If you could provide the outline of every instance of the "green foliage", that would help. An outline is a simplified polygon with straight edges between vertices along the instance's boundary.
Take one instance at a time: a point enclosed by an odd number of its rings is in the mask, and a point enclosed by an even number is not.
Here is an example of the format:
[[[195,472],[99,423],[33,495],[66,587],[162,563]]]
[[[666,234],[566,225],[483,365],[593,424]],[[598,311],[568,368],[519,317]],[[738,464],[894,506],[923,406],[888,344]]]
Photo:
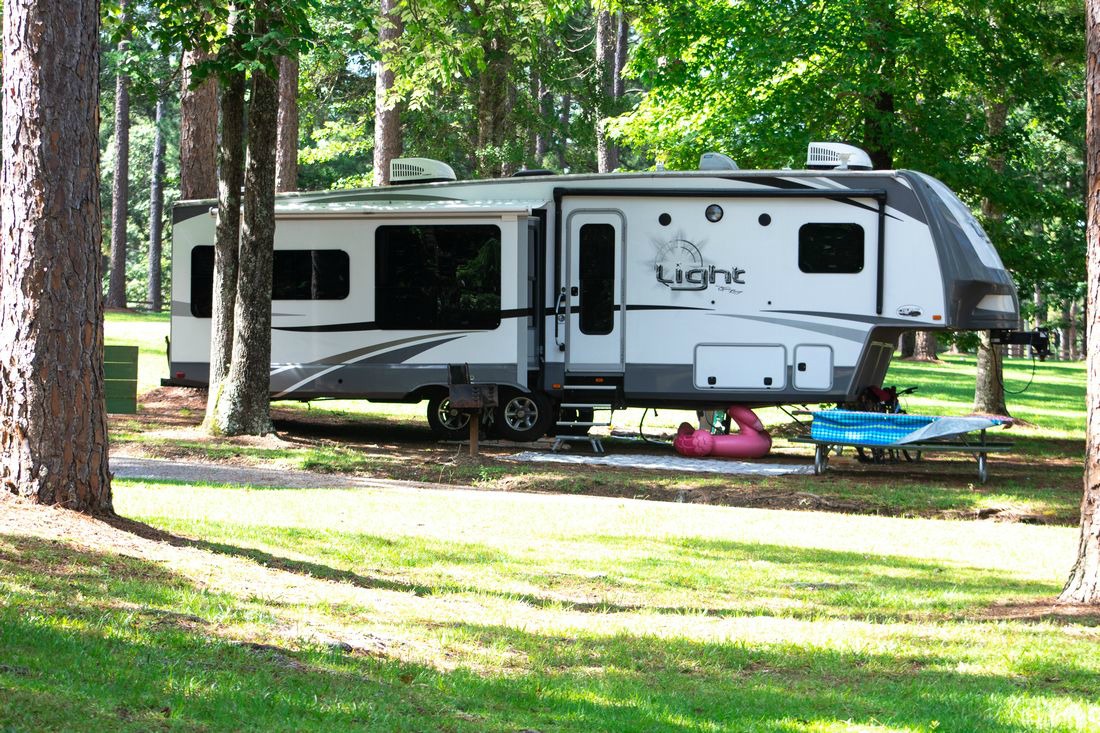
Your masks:
[[[802,166],[806,144],[814,139],[845,140],[865,147],[880,164],[919,169],[941,178],[975,208],[982,200],[1005,215],[1004,222],[986,221],[997,244],[1021,282],[1079,280],[1083,259],[1082,64],[1081,7],[1070,3],[978,2],[974,0],[860,0],[846,3],[701,0],[678,0],[668,3],[635,5],[639,38],[629,70],[652,89],[635,109],[617,120],[613,129],[628,144],[652,148],[669,167],[693,167],[701,152],[720,149],[748,167]],[[989,117],[1001,103],[1009,110],[1003,131],[991,130]],[[992,163],[1003,160],[1003,172]]]

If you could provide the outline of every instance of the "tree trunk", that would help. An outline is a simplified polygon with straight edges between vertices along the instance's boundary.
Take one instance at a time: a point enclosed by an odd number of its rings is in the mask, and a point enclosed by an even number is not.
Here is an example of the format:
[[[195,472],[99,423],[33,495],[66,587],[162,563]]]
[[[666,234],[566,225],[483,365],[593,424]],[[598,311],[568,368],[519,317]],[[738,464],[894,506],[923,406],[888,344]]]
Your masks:
[[[550,146],[549,123],[552,113],[552,96],[541,74],[535,76],[534,83],[536,91],[537,109],[537,125],[535,129],[534,154],[534,159],[533,163],[536,168],[541,168],[545,166],[545,160]]]
[[[1010,416],[1005,399],[1003,383],[1003,362],[1002,347],[992,345],[990,332],[980,332],[976,359],[976,380],[974,406],[976,412],[1006,416]],[[986,112],[987,132],[995,144],[988,164],[995,174],[1002,175],[1005,169],[1005,159],[1002,140],[1007,118],[1007,103],[999,99],[986,101]],[[982,200],[982,214],[991,222],[1000,222],[1003,218],[1003,213],[995,202],[987,197]]]
[[[180,104],[180,196],[182,200],[203,199],[214,199],[217,195],[216,151],[217,147],[217,84],[214,78],[208,78],[194,89],[190,89],[193,67],[198,63],[211,57],[207,54],[197,51],[187,51],[183,58],[182,88]]]
[[[166,146],[163,128],[166,99],[162,92],[158,97],[155,110],[155,130],[151,173],[148,266],[148,297],[151,310],[159,313],[163,308],[161,284],[162,276],[161,266],[164,196],[163,187],[165,169],[164,159]]]
[[[1008,410],[1005,401],[1002,368],[1002,359],[998,351],[1003,347],[992,345],[990,332],[980,332],[977,356],[975,397],[973,409],[978,413],[1008,416]]]
[[[378,42],[382,57],[376,64],[376,77],[375,144],[373,165],[375,185],[388,185],[390,181],[390,162],[401,155],[402,143],[399,106],[386,99],[394,85],[394,72],[385,63],[386,55],[397,52],[397,43],[404,29],[397,8],[398,0],[380,0],[381,15]]]
[[[1086,137],[1087,157],[1087,310],[1087,417],[1084,492],[1081,508],[1081,532],[1077,559],[1060,597],[1062,601],[1082,603],[1100,603],[1100,340],[1094,337],[1100,311],[1097,307],[1100,296],[1100,107],[1100,0],[1087,0],[1087,60],[1086,83],[1087,111]]]
[[[936,332],[927,330],[916,331],[915,338],[915,346],[912,358],[916,361],[931,362],[938,361],[937,352],[938,348]]]
[[[898,348],[900,353],[899,356],[903,359],[909,359],[913,357],[915,352],[915,331],[905,331],[900,335]]]
[[[1068,316],[1068,322],[1066,338],[1069,351],[1068,358],[1072,360],[1076,360],[1080,358],[1080,352],[1077,345],[1079,336],[1077,324],[1079,315],[1078,310],[1078,303],[1076,297],[1070,301]]]
[[[504,145],[507,121],[511,111],[508,76],[511,63],[510,49],[506,38],[499,33],[482,41],[482,50],[486,65],[480,76],[478,100],[478,175],[483,178],[499,178],[504,172]]]
[[[127,304],[126,283],[127,270],[126,265],[128,207],[129,188],[128,183],[130,149],[129,132],[130,124],[129,81],[126,75],[120,71],[116,76],[114,115],[114,138],[115,154],[112,199],[111,240],[108,291],[106,301],[107,308],[125,308]],[[124,56],[130,44],[129,38],[125,36],[118,44],[119,57]],[[126,3],[121,3],[121,10],[126,13]]]
[[[616,49],[613,82],[613,96],[616,101],[621,100],[625,95],[625,88],[624,69],[627,62],[630,24],[624,13],[620,12],[617,17]],[[621,111],[621,107],[617,107],[616,112]]]
[[[219,432],[215,417],[224,379],[229,372],[234,340],[234,312],[237,294],[241,208],[241,190],[244,180],[244,136],[245,80],[243,73],[238,72],[231,75],[219,89],[219,103],[221,126],[219,145],[218,212],[215,236],[215,254],[210,333],[211,342],[206,415],[204,426],[208,432]],[[231,26],[235,23],[235,12],[230,22]]]
[[[570,94],[566,94],[562,96],[562,105],[559,116],[559,132],[560,138],[558,152],[559,171],[565,174],[568,170],[568,146],[571,115],[572,98]]]
[[[596,32],[595,36],[596,70],[598,85],[598,96],[596,130],[597,154],[597,171],[603,173],[614,171],[618,166],[618,152],[616,146],[607,138],[606,119],[611,113],[614,101],[617,34],[609,10],[600,10],[596,16]]]
[[[896,68],[895,51],[887,43],[897,22],[895,6],[886,0],[877,0],[871,7],[868,17],[868,29],[867,44],[870,68],[878,76],[878,85],[865,101],[863,148],[867,151],[874,169],[889,170],[894,168],[893,151],[895,146],[892,132],[896,114],[893,90]]]
[[[278,116],[278,135],[276,165],[276,192],[297,191],[298,165],[299,114],[298,107],[299,65],[297,58],[287,56],[280,58],[279,99]]]
[[[216,430],[225,435],[264,435],[272,431],[269,396],[271,337],[271,303],[274,230],[275,151],[277,139],[278,81],[262,71],[254,71],[252,78],[252,90],[248,116],[248,145],[245,171],[239,265],[234,313],[234,335],[230,369],[219,392],[214,418]],[[257,22],[257,34],[262,35],[265,30],[262,23]]]
[[[3,128],[5,152],[0,180],[0,215],[4,228],[0,244],[0,428],[0,481],[5,489],[44,504],[103,514],[112,513],[103,373],[103,309],[100,283],[102,222],[99,194],[98,100],[99,86],[99,4],[97,0],[6,0],[3,19],[4,91]]]

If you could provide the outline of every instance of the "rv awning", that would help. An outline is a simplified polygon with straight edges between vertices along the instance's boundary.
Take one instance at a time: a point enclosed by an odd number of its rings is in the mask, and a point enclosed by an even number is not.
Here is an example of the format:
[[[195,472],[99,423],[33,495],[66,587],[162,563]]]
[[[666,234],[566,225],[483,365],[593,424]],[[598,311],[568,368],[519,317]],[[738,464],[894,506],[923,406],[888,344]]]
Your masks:
[[[432,201],[414,200],[398,200],[400,201],[354,202],[298,202],[276,203],[275,212],[277,218],[348,218],[403,215],[416,216],[450,216],[523,215],[529,214],[535,209],[546,206],[547,202],[539,200],[496,200],[474,201],[439,200]]]

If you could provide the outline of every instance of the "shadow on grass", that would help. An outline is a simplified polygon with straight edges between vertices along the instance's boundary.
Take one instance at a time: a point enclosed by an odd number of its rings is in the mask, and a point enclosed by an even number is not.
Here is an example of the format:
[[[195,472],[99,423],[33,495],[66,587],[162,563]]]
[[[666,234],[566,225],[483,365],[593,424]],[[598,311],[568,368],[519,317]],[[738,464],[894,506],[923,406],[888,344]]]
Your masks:
[[[1053,652],[1039,662],[994,664],[998,671],[960,671],[972,657],[966,644],[937,645],[922,653],[846,651],[811,644],[747,642],[722,643],[623,635],[540,634],[477,621],[447,626],[448,638],[474,656],[507,654],[507,665],[450,663],[450,670],[307,645],[282,647],[235,643],[214,634],[226,616],[256,621],[254,610],[227,596],[206,591],[158,565],[27,537],[0,535],[0,690],[0,728],[6,731],[69,730],[179,730],[564,731],[752,731],[782,733],[809,728],[874,726],[1015,733],[1047,727],[1086,731],[1090,696],[1100,683],[1100,674]]]
[[[410,592],[418,596],[473,593],[523,603],[532,607],[599,613],[641,612],[714,616],[779,616],[798,619],[833,618],[885,623],[908,619],[942,619],[969,616],[1004,598],[1027,600],[1052,597],[1060,590],[1056,584],[1020,579],[1008,573],[895,556],[691,538],[648,539],[596,536],[576,540],[614,549],[599,560],[577,561],[577,567],[592,577],[552,573],[550,568],[493,547],[472,543],[445,542],[426,537],[386,537],[295,528],[216,525],[211,533],[253,541],[268,549],[215,540],[183,538],[131,520],[115,519],[112,524],[142,537],[247,559],[274,569],[346,583],[360,588]],[[314,557],[308,560],[277,555],[273,548]],[[509,584],[548,589],[543,593],[512,590]],[[393,574],[363,572],[369,567],[386,567]],[[477,578],[472,581],[455,581],[452,577]],[[481,576],[469,572],[480,567]]]

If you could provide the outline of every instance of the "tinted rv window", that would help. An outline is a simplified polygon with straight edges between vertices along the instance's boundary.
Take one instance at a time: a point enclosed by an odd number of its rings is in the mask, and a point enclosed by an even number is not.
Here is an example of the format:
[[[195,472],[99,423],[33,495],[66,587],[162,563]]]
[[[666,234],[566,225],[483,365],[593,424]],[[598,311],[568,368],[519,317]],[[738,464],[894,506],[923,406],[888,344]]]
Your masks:
[[[272,300],[340,300],[348,297],[350,264],[348,254],[340,250],[275,250],[273,260]],[[214,264],[214,249],[211,245],[192,248],[191,259],[191,312],[195,317],[206,318],[211,317]]]
[[[492,330],[500,325],[501,284],[500,267],[500,228],[493,225],[414,225],[410,226],[380,226],[376,231],[375,320],[380,329],[436,330],[463,329]]]
[[[808,273],[828,273],[841,274],[862,272],[864,265],[864,230],[861,225],[852,223],[810,223],[802,225],[799,231],[799,244],[798,261],[800,271]]]
[[[614,325],[615,234],[614,226],[607,224],[585,224],[580,227],[579,248],[579,325],[582,333],[592,335],[606,335],[612,332]]]

